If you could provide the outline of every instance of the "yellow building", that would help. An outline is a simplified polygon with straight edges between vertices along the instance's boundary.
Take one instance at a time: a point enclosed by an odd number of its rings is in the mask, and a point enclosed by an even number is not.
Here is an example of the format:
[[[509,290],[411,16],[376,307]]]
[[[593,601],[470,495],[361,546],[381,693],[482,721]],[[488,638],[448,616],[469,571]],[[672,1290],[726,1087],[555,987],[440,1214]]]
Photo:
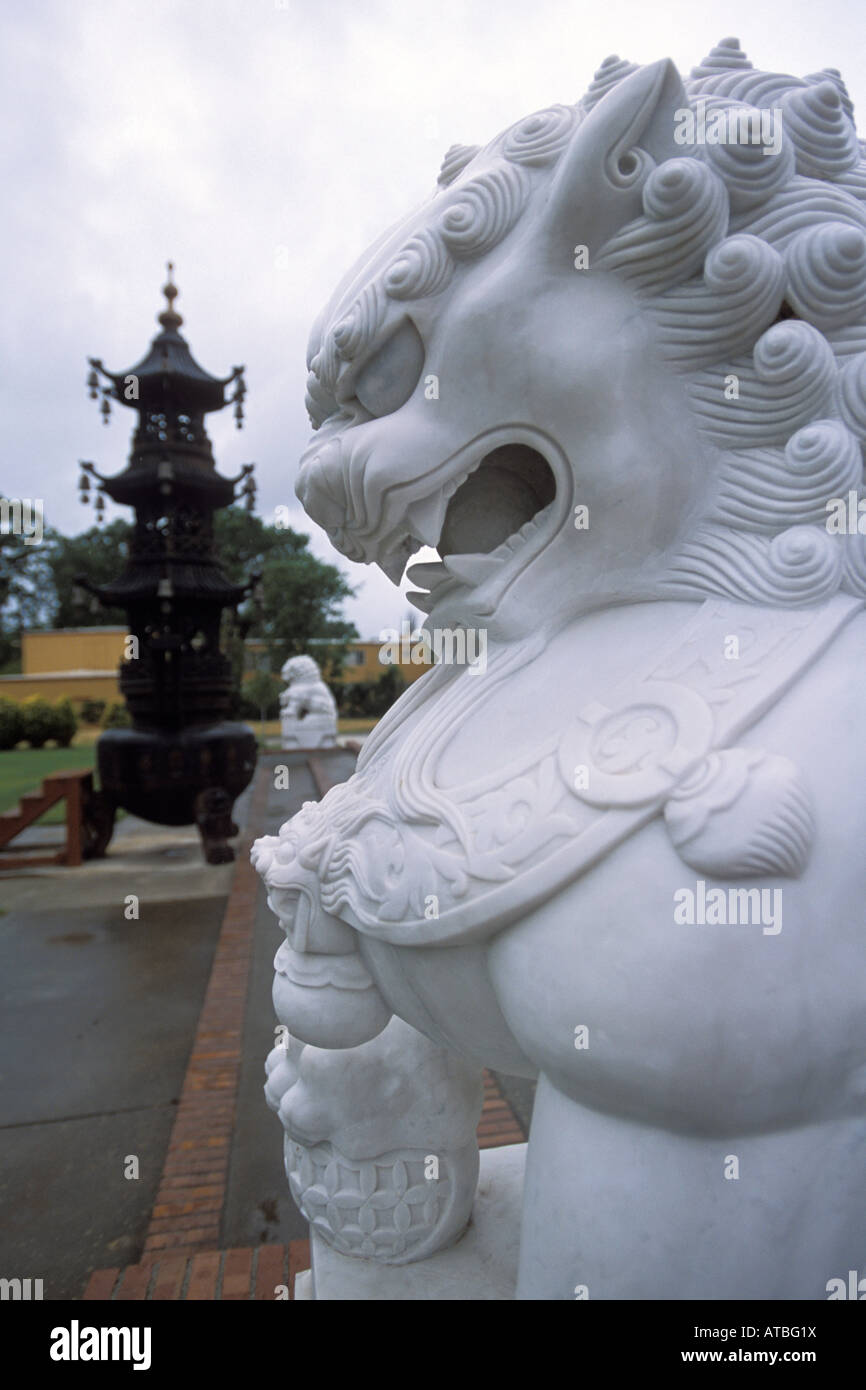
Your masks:
[[[360,640],[351,643],[346,655],[340,683],[345,684],[363,681],[376,681],[388,667],[380,660],[379,653],[383,644],[377,640]],[[407,684],[419,678],[428,668],[429,663],[417,664],[400,660],[396,664]]]
[[[19,702],[35,694],[51,700],[67,696],[77,703],[87,700],[104,700],[109,703],[120,699],[118,668],[122,658],[126,628],[115,626],[26,632],[22,633],[22,674],[0,676],[0,694]]]
[[[381,662],[379,654],[384,644],[379,639],[355,640],[349,644],[344,661],[341,675],[337,683],[341,685],[377,681],[389,664]],[[246,643],[245,674],[249,675],[258,669],[270,669],[267,659],[267,645],[262,639],[248,639]],[[407,684],[413,682],[428,669],[428,664],[412,664],[410,660],[396,662]],[[317,646],[329,644],[314,640],[310,645],[310,654],[315,660]]]
[[[24,632],[22,636],[22,674],[0,676],[0,695],[19,701],[36,694],[51,700],[69,696],[78,706],[85,700],[103,700],[109,703],[120,700],[118,669],[122,659],[127,630],[120,626]],[[360,640],[349,644],[340,682],[346,684],[377,680],[388,667],[379,657],[382,644],[380,640]],[[245,673],[250,674],[266,661],[266,645],[262,640],[248,639],[246,646]],[[428,665],[401,660],[397,663],[406,682],[411,683],[428,669]],[[313,643],[311,653],[314,657],[317,643]]]

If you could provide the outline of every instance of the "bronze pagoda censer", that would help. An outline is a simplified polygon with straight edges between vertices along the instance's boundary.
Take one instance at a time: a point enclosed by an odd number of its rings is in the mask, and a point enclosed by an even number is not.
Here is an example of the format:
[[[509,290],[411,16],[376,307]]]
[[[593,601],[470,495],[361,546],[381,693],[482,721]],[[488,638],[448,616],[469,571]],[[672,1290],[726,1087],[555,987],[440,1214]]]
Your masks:
[[[213,514],[243,495],[250,510],[256,493],[250,463],[233,480],[218,474],[203,417],[234,402],[237,427],[241,429],[245,388],[242,366],[220,380],[198,365],[179,329],[183,319],[173,306],[177,294],[170,262],[165,309],[157,316],[161,329],[140,363],[121,373],[109,372],[99,359],[91,359],[88,384],[92,398],[102,397],[101,411],[107,424],[113,400],[135,410],[139,416],[127,468],[112,478],[102,477],[91,463],[82,463],[81,490],[86,500],[91,477],[98,481],[98,493],[136,510],[126,567],[114,582],[99,587],[80,581],[106,607],[123,607],[128,617],[127,658],[121,664],[120,685],[133,726],[105,730],[97,744],[101,793],[89,816],[90,854],[105,853],[118,806],[150,822],[166,825],[198,824],[207,863],[218,864],[235,858],[227,839],[239,832],[231,817],[234,801],[252,780],[257,754],[255,735],[246,725],[229,719],[234,685],[230,660],[219,647],[222,610],[235,607],[256,584],[234,585],[223,572],[214,543]],[[97,513],[104,511],[104,497],[97,495]]]

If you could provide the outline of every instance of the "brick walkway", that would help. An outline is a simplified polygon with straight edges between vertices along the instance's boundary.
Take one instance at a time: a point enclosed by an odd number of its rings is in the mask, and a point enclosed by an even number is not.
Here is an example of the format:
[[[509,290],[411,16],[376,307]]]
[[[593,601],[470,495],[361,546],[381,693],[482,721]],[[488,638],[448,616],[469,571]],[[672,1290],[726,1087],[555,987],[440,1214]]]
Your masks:
[[[310,1266],[308,1240],[224,1251],[217,1248],[225,1198],[243,1042],[244,1017],[253,941],[254,910],[260,881],[249,860],[249,851],[262,826],[274,758],[261,758],[248,814],[248,830],[238,848],[233,880],[175,1120],[139,1264],[93,1272],[82,1297],[87,1300],[177,1300],[274,1299],[276,1286],[286,1286],[292,1298],[295,1273]],[[480,1149],[525,1141],[525,1132],[493,1077],[485,1071],[483,1107],[478,1129]],[[321,795],[328,788],[323,759],[312,768]]]
[[[494,1078],[485,1070],[484,1075],[484,1094],[483,1105],[477,1132],[479,1148],[483,1149],[524,1142],[527,1136],[521,1124]]]
[[[282,1297],[294,1298],[294,1275],[310,1266],[309,1241],[297,1240],[285,1245],[269,1245],[225,1251],[202,1251],[189,1256],[170,1255],[147,1259],[125,1269],[107,1269],[92,1273],[83,1296],[84,1300],[161,1301],[275,1300],[279,1291],[286,1289]]]
[[[234,876],[158,1190],[144,1244],[144,1256],[171,1252],[177,1256],[215,1249],[219,1241],[220,1219],[225,1196],[242,1047],[244,1018],[253,939],[254,911],[259,878],[249,859],[251,845],[260,832],[271,773],[269,761],[261,759],[248,815],[249,829],[238,848]]]

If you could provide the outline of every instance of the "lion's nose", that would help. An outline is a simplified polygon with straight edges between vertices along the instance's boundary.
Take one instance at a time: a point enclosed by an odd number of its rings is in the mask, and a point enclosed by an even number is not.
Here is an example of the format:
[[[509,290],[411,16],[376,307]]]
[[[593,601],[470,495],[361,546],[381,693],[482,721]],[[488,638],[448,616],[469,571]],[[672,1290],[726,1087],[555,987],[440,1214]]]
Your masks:
[[[333,439],[301,464],[296,484],[296,494],[308,515],[330,532],[345,524],[347,519],[348,501],[344,476],[342,450],[339,440]]]

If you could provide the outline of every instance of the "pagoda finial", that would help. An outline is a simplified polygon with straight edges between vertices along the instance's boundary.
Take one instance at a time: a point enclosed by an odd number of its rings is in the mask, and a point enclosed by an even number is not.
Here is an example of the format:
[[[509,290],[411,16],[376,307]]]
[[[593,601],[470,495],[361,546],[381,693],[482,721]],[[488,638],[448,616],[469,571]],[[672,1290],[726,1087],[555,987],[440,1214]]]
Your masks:
[[[157,320],[166,330],[177,329],[183,322],[182,316],[174,310],[174,300],[179,292],[173,281],[174,263],[168,260],[167,267],[168,279],[162,290],[167,302],[167,308],[157,316]]]

